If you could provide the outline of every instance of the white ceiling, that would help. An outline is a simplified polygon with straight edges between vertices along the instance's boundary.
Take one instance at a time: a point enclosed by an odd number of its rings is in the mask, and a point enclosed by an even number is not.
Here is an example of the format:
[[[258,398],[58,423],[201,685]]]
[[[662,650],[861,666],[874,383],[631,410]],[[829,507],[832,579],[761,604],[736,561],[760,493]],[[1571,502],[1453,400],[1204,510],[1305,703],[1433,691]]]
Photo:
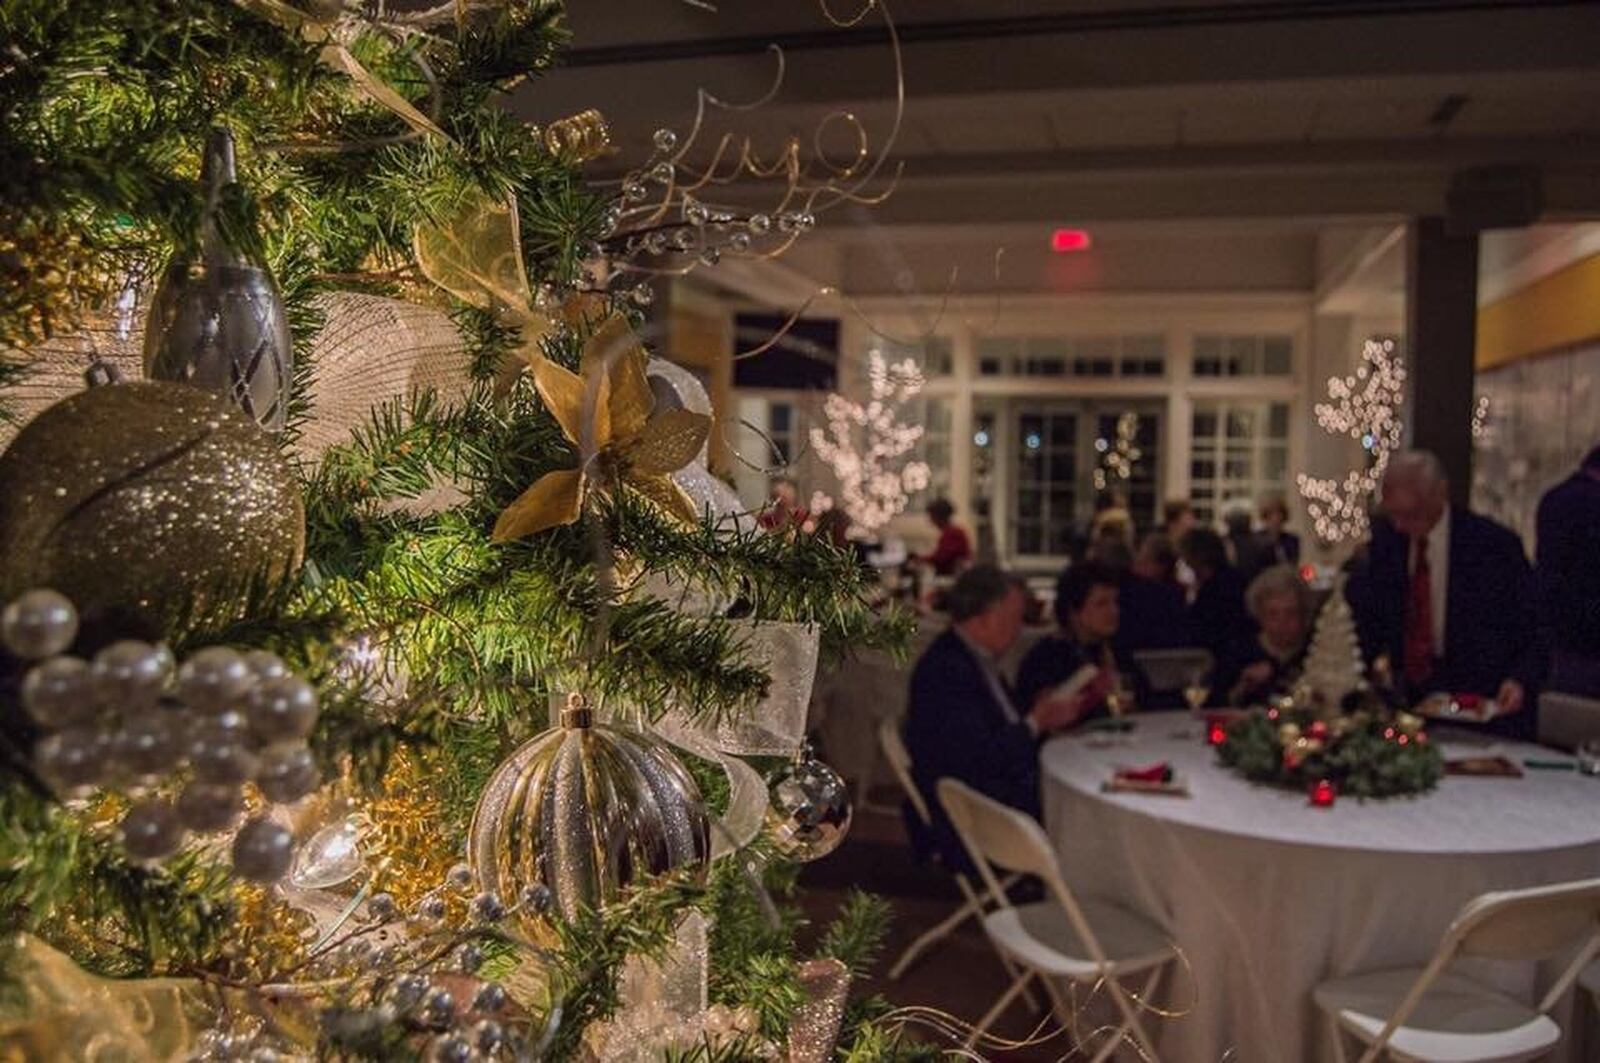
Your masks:
[[[873,210],[826,214],[800,262],[854,291],[943,290],[953,265],[971,290],[1170,290],[1225,283],[1251,290],[1316,286],[1317,232],[1331,225],[1383,228],[1412,215],[1444,212],[1445,189],[1462,168],[1510,163],[1540,169],[1552,219],[1600,216],[1600,4],[1426,0],[1007,0],[920,0],[896,4],[907,99],[892,157],[904,170],[893,196]],[[541,123],[592,105],[609,117],[620,152],[595,165],[596,176],[616,175],[646,156],[654,128],[690,129],[699,87],[733,101],[759,98],[771,85],[776,66],[768,41],[785,45],[786,76],[773,102],[748,113],[713,111],[701,143],[732,132],[769,157],[793,136],[810,152],[818,122],[845,110],[859,117],[876,148],[893,127],[895,72],[879,9],[847,28],[830,26],[818,1],[722,0],[714,14],[699,0],[615,0],[571,7],[572,62],[521,91],[518,112]],[[1043,250],[1051,226],[1085,224],[1096,234],[1096,252],[1067,266]],[[725,193],[731,205],[759,205],[772,189],[748,182]],[[836,157],[849,146],[837,121],[821,146]],[[858,11],[860,0],[828,0],[838,16]],[[1000,246],[1008,248],[998,281],[991,261]]]

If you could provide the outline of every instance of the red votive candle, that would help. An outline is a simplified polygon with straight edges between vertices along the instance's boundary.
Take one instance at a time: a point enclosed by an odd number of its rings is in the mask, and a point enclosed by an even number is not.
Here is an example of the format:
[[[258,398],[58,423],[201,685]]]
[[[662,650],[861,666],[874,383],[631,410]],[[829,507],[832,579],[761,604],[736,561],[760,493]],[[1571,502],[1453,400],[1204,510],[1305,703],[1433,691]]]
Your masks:
[[[1219,745],[1225,740],[1226,734],[1226,730],[1223,724],[1218,721],[1213,721],[1208,724],[1207,735],[1207,741],[1209,745]]]
[[[1312,784],[1309,790],[1309,803],[1315,807],[1330,807],[1334,805],[1336,798],[1336,788],[1330,780],[1324,778],[1318,780]]]

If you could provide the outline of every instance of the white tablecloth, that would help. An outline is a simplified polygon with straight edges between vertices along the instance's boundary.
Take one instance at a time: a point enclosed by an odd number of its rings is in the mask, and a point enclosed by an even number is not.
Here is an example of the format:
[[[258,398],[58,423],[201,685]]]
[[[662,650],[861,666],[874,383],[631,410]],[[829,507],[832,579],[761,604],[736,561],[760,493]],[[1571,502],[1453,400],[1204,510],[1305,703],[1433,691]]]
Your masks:
[[[1446,777],[1435,792],[1419,798],[1361,802],[1346,797],[1327,810],[1310,807],[1303,795],[1251,785],[1219,765],[1182,712],[1143,715],[1132,738],[1110,747],[1091,736],[1070,735],[1050,741],[1042,752],[1044,817],[1070,886],[1084,894],[1118,898],[1162,923],[1187,956],[1193,979],[1178,973],[1166,1003],[1177,1007],[1199,994],[1192,1012],[1181,1018],[1149,1021],[1163,1059],[1218,1062],[1232,1049],[1239,1062],[1331,1059],[1326,1030],[1309,996],[1318,981],[1349,972],[1425,963],[1463,903],[1482,892],[1600,875],[1600,780],[1566,772],[1529,770],[1523,778]],[[1101,793],[1114,767],[1163,759],[1187,780],[1193,797]],[[1551,963],[1534,972],[1473,963],[1462,968],[1527,999],[1559,969]],[[1508,743],[1494,748],[1513,756],[1558,756],[1534,747]]]

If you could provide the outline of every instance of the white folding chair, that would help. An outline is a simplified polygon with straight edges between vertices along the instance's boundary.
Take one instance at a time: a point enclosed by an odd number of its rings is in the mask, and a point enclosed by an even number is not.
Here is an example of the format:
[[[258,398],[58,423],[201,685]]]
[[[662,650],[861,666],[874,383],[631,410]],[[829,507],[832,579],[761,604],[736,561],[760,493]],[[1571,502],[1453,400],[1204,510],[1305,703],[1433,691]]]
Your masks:
[[[1122,1017],[1122,1024],[1102,1044],[1090,1063],[1107,1060],[1131,1033],[1145,1060],[1156,1060],[1156,1052],[1138,1016],[1155,991],[1165,967],[1177,954],[1164,931],[1144,917],[1109,900],[1075,897],[1062,878],[1055,854],[1040,825],[1026,814],[986,797],[957,780],[946,778],[937,783],[939,799],[978,868],[996,906],[983,916],[983,927],[996,946],[1026,970],[979,1021],[966,1044],[970,1048],[1033,978],[1039,977],[1065,1023],[1071,1014],[1054,979],[1105,986]],[[1039,877],[1050,895],[1046,900],[1018,907],[1012,904],[995,876],[995,866]],[[1137,996],[1120,983],[1123,977],[1150,972]]]
[[[1585,967],[1600,951],[1600,878],[1520,890],[1486,893],[1466,903],[1445,934],[1428,966],[1356,974],[1324,982],[1313,991],[1314,1001],[1327,1017],[1337,1060],[1344,1061],[1344,1033],[1367,1046],[1360,1063],[1372,1063],[1386,1050],[1393,1059],[1461,1063],[1532,1060],[1553,1048],[1563,1033],[1549,1013]],[[1530,962],[1552,958],[1574,949],[1574,958],[1535,1009],[1484,985],[1446,970],[1457,957]]]
[[[1560,692],[1546,691],[1538,695],[1538,738],[1541,743],[1574,750],[1586,740],[1600,737],[1600,699],[1583,697]]]
[[[965,922],[982,914],[987,906],[964,873],[950,868],[951,874],[965,901],[943,920],[919,936],[906,947],[889,971],[889,980],[898,980],[930,947],[946,938]],[[932,829],[931,813],[911,774],[911,759],[902,739],[897,721],[885,720],[879,726],[879,741],[885,757],[914,812],[926,828]],[[1019,973],[1015,965],[1005,953],[999,953],[999,959],[1014,979]],[[1013,874],[1002,882],[1002,887],[1008,889],[1021,877]],[[1037,1002],[1030,992],[1024,996],[1030,1007],[1037,1008]]]

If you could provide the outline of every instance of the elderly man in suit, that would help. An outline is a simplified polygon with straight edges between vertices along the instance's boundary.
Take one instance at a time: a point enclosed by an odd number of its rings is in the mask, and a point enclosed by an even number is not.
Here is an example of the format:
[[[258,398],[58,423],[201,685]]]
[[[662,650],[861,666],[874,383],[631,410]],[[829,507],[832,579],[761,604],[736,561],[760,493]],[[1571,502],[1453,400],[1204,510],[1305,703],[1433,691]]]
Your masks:
[[[1411,451],[1392,458],[1381,485],[1381,515],[1374,520],[1367,560],[1347,587],[1367,656],[1387,655],[1406,692],[1415,700],[1431,692],[1468,693],[1494,698],[1496,718],[1488,723],[1492,731],[1527,738],[1535,733],[1533,697],[1544,667],[1532,570],[1517,534],[1489,519],[1449,504],[1447,479],[1436,456],[1424,451]]]
[[[1063,699],[1041,698],[1036,706],[1017,705],[997,663],[1020,635],[1027,599],[1022,581],[993,566],[979,565],[961,574],[944,599],[951,619],[950,628],[931,643],[913,669],[904,738],[912,761],[914,779],[934,814],[933,837],[924,837],[915,816],[906,817],[919,852],[933,846],[950,867],[965,868],[971,864],[936,798],[937,779],[952,777],[995,799],[1036,816],[1040,814],[1037,749],[1043,735],[1071,724],[1090,707],[1083,696]]]

